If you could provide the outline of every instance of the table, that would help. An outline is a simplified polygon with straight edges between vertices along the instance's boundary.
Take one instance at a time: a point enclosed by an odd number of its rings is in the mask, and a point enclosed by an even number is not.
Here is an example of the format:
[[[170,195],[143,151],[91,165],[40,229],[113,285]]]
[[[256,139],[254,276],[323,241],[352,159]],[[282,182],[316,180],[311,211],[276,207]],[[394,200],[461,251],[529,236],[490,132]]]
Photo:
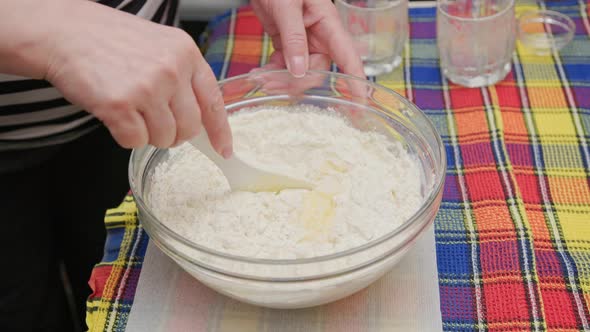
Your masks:
[[[507,78],[494,86],[478,89],[465,88],[450,83],[442,77],[437,56],[435,38],[435,10],[431,7],[410,9],[411,37],[401,66],[390,74],[371,79],[400,93],[415,103],[431,118],[444,141],[448,159],[443,201],[435,222],[436,252],[442,326],[445,331],[590,331],[590,101],[590,6],[588,1],[564,0],[538,4],[528,1],[519,2],[518,11],[543,5],[569,15],[577,25],[573,42],[560,52],[548,57],[538,57],[528,53],[519,44],[513,58],[513,67]],[[94,292],[88,302],[88,320],[92,331],[124,330],[131,309],[149,239],[135,218],[135,204],[129,195],[120,206],[107,212],[105,222],[109,233],[102,262],[94,270],[90,282]],[[206,58],[219,78],[234,76],[264,64],[272,48],[251,10],[244,7],[215,18],[211,23],[206,38]]]

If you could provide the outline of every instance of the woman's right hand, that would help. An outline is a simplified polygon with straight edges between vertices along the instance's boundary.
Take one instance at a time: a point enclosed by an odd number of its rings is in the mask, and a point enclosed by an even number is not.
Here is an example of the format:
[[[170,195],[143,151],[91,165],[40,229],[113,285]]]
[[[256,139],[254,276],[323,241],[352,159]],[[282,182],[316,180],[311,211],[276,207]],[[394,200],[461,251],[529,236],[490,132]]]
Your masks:
[[[232,139],[222,98],[215,76],[191,37],[180,29],[157,24],[105,6],[88,1],[59,0],[51,3],[64,5],[62,19],[57,19],[46,49],[46,78],[71,102],[80,106],[97,117],[106,125],[117,142],[128,149],[148,144],[163,148],[177,145],[197,135],[202,125],[206,130],[214,147],[222,156],[229,157],[232,153]]]

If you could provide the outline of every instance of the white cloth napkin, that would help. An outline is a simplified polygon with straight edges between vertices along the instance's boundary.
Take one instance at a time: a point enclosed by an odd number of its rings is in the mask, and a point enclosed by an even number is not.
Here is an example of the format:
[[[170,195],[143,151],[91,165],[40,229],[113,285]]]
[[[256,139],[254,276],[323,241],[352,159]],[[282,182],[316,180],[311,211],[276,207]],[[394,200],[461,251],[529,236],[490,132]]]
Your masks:
[[[434,235],[432,227],[392,271],[366,289],[335,303],[307,309],[293,310],[276,310],[262,308],[238,302],[215,292],[199,282],[183,270],[151,243],[148,247],[131,312],[127,324],[127,331],[189,331],[193,332],[210,331],[246,332],[253,331],[307,332],[388,331],[442,331]]]

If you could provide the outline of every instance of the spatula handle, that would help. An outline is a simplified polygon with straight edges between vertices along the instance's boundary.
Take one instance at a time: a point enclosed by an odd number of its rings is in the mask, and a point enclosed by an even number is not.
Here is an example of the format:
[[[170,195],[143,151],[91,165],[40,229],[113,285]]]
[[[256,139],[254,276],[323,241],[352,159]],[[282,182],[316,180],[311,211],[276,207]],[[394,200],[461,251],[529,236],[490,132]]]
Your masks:
[[[199,134],[188,142],[199,150],[216,164],[225,160],[219,153],[214,150],[206,132],[203,128]]]

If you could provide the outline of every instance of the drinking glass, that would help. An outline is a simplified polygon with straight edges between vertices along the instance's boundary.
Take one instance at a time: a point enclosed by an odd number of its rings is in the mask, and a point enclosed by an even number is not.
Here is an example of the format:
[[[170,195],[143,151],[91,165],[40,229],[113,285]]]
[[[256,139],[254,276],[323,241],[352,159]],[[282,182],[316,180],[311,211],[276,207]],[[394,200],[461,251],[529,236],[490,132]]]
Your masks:
[[[516,31],[516,23],[514,9],[514,0],[437,0],[437,41],[440,58],[440,62],[444,75],[450,80],[458,84],[469,87],[479,87],[494,84],[504,78],[511,69],[511,58],[515,47]]]
[[[363,61],[365,75],[374,76],[390,72],[401,63],[403,50],[408,37],[408,0],[335,0],[336,6],[345,27],[353,37],[354,46]]]

